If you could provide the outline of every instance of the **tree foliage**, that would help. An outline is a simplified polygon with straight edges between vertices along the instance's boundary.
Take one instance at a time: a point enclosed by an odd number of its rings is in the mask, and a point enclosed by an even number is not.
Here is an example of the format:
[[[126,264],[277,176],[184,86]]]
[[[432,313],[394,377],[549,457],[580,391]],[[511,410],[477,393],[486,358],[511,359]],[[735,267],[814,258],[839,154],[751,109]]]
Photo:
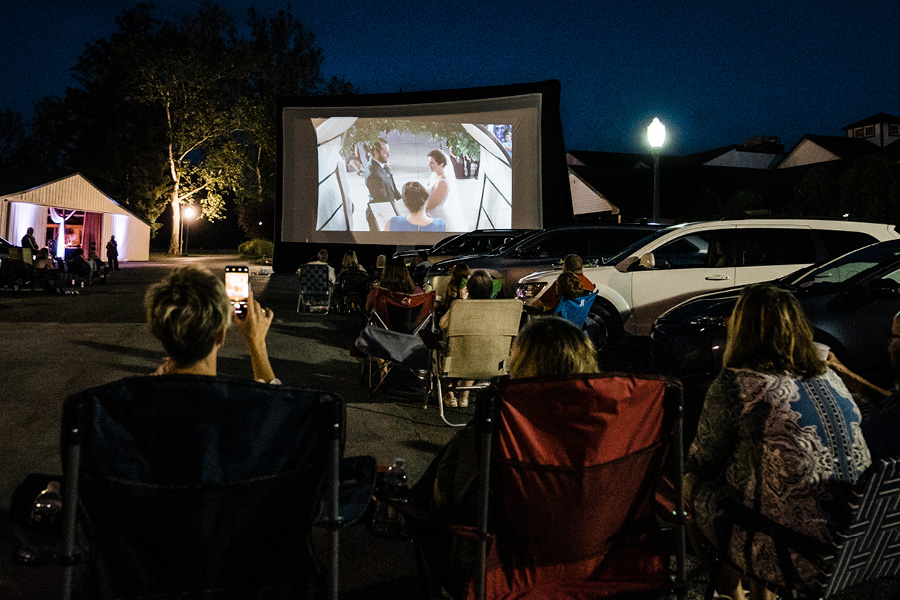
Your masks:
[[[274,206],[276,160],[275,139],[277,97],[330,93],[353,93],[351,85],[337,78],[326,80],[321,73],[322,55],[313,38],[287,9],[267,18],[251,9],[247,16],[248,34],[240,35],[230,14],[211,3],[173,20],[156,18],[152,5],[141,4],[118,15],[114,34],[87,45],[72,71],[79,86],[68,88],[62,99],[45,99],[38,108],[34,129],[58,155],[46,157],[48,164],[58,164],[62,170],[77,170],[150,223],[155,223],[168,208],[173,223],[168,254],[180,254],[181,208],[194,204],[209,221],[226,217],[226,198],[254,219],[240,219],[248,236],[271,235]],[[248,227],[264,219],[268,225]]]
[[[393,131],[426,137],[433,141],[445,141],[455,156],[467,155],[474,160],[478,160],[480,156],[480,146],[475,140],[460,124],[452,123],[414,121],[401,119],[361,119],[349,128],[344,137],[341,153],[346,158],[353,154],[353,147],[360,142],[364,143],[367,148],[377,148],[378,139],[386,133]]]

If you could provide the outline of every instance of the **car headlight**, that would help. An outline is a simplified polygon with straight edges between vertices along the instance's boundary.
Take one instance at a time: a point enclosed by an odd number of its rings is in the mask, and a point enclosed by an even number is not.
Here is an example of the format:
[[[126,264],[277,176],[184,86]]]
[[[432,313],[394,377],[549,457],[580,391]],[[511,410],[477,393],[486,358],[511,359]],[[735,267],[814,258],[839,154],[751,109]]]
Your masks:
[[[533,298],[538,296],[547,284],[546,282],[529,282],[527,283],[518,283],[516,291],[516,298],[520,299]]]

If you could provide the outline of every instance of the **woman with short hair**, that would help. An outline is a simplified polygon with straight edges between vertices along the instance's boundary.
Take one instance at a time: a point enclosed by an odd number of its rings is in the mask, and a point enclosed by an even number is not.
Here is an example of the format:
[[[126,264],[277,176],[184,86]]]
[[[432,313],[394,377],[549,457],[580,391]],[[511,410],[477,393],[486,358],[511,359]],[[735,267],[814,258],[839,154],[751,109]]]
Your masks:
[[[447,232],[447,226],[445,220],[440,218],[434,218],[426,214],[426,202],[428,198],[428,192],[419,182],[411,181],[403,185],[401,195],[404,205],[410,213],[405,216],[396,216],[391,218],[385,226],[385,231],[412,231],[435,232]]]
[[[156,374],[190,374],[215,376],[217,372],[217,352],[224,345],[228,326],[233,323],[240,332],[250,354],[254,377],[257,381],[265,383],[280,383],[273,372],[268,356],[265,338],[274,316],[270,308],[263,309],[254,298],[251,291],[247,301],[247,312],[241,318],[234,313],[222,280],[209,270],[191,266],[174,269],[166,278],[150,287],[145,297],[145,309],[151,333],[163,344],[168,356]]]

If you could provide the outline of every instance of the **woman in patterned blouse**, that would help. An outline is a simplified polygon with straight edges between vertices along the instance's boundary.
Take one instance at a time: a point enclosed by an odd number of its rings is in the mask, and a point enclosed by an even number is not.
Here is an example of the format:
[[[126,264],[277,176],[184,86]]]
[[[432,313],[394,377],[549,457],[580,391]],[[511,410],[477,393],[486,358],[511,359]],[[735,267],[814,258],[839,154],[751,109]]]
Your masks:
[[[695,523],[703,537],[691,536],[700,555],[706,542],[715,545],[723,532],[723,516],[718,509],[719,500],[730,495],[772,520],[799,533],[827,542],[849,505],[847,493],[870,463],[870,455],[860,431],[860,414],[844,384],[817,353],[809,323],[794,295],[771,284],[759,284],[745,287],[729,321],[723,371],[709,389],[686,466],[685,494],[693,502]],[[750,536],[739,528],[728,550],[730,560],[749,573],[775,583],[784,583],[771,537],[759,534]],[[737,571],[725,569],[716,587],[719,593],[737,599],[745,598]],[[810,581],[817,571],[811,562],[793,554],[792,559],[801,581]],[[763,586],[750,582],[751,598],[775,598]]]

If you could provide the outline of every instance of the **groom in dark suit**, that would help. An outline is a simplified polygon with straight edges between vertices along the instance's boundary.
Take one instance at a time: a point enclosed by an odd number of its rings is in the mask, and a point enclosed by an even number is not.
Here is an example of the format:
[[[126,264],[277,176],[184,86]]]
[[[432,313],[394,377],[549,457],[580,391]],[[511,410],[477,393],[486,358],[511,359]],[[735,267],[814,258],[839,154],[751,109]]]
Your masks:
[[[370,150],[372,157],[369,169],[369,173],[366,179],[366,185],[369,191],[369,203],[391,202],[402,197],[396,186],[388,164],[388,160],[390,156],[390,151],[387,141],[383,138],[379,138],[377,147]],[[376,221],[371,209],[367,207],[366,216],[370,231],[379,231]]]

